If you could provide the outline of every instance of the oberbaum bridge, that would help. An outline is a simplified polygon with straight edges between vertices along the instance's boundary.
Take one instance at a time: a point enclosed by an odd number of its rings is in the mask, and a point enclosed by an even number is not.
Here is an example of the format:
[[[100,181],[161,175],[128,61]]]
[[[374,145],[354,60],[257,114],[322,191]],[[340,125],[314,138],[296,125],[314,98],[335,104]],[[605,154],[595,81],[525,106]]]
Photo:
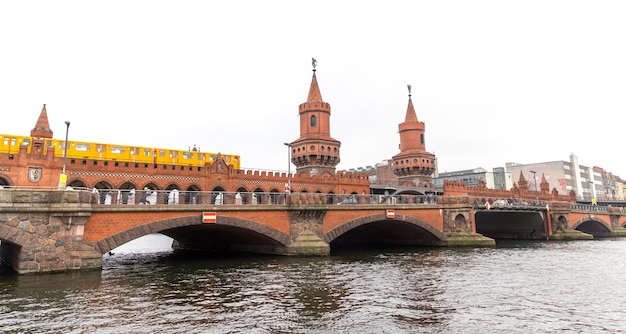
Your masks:
[[[340,142],[330,136],[330,105],[322,99],[314,64],[312,80],[307,100],[299,105],[300,137],[288,144],[290,162],[296,166],[296,173],[239,169],[239,160],[216,154],[199,166],[162,163],[155,158],[148,162],[117,161],[103,156],[67,154],[85,143],[67,141],[68,121],[65,142],[53,139],[45,104],[29,137],[4,137],[0,160],[0,258],[20,274],[102,268],[103,255],[121,245],[148,234],[160,233],[173,238],[173,249],[246,252],[301,256],[328,256],[331,250],[347,246],[408,245],[443,246],[495,246],[495,239],[591,239],[595,237],[626,236],[626,216],[619,207],[576,205],[576,193],[560,194],[554,188],[551,192],[544,175],[539,190],[529,190],[523,174],[510,191],[487,189],[482,182],[476,187],[468,187],[460,181],[446,181],[442,189],[434,189],[431,176],[435,170],[435,156],[425,150],[425,123],[418,121],[411,99],[410,87],[405,120],[399,124],[400,150],[392,159],[391,167],[398,178],[397,187],[383,194],[370,183],[368,173],[336,171],[335,166],[340,162]]]

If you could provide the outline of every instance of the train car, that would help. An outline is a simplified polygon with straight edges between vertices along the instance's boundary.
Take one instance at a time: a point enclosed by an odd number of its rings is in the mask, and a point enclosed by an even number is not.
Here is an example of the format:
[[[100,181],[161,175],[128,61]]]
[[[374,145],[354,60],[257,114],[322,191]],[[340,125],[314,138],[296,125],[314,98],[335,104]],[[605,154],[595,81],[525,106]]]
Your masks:
[[[0,134],[0,153],[5,153],[11,155],[15,155],[19,153],[21,145],[28,147],[28,151],[30,154],[31,146],[31,141],[30,137],[26,136],[18,136],[14,135]]]
[[[110,144],[76,141],[68,141],[67,158],[74,159],[106,160],[111,161],[143,163],[150,164],[192,166],[200,167],[208,163],[212,163],[220,156],[228,165],[232,165],[236,169],[240,169],[240,156],[236,155],[206,152],[201,152],[195,148],[188,150],[181,150]],[[32,138],[25,136],[4,135],[0,134],[0,153],[6,153],[10,155],[19,154],[20,147],[25,146],[29,148],[26,152],[30,153],[32,148]],[[65,141],[57,139],[45,139],[42,153],[46,154],[48,150],[53,150],[55,156],[63,157],[65,153]]]

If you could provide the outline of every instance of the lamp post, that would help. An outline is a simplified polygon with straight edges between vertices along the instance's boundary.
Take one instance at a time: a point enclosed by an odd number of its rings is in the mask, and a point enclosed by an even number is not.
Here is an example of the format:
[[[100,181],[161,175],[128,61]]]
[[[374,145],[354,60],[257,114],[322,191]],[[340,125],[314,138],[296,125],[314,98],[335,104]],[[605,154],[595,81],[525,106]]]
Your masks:
[[[536,171],[534,171],[530,170],[532,171],[528,171],[533,174],[534,184],[536,195],[536,200],[538,200],[538,195],[537,184],[536,175]]]
[[[69,121],[65,121],[66,127],[66,135],[64,147],[63,162],[63,167],[62,172],[60,176],[59,183],[58,187],[61,189],[66,187],[67,178],[66,173],[67,150],[68,144],[68,136],[70,123]]]
[[[291,178],[290,174],[291,158],[291,144],[289,143],[284,143],[288,148],[288,173],[287,177],[288,181],[287,188],[288,188],[286,192],[289,193],[291,193]]]

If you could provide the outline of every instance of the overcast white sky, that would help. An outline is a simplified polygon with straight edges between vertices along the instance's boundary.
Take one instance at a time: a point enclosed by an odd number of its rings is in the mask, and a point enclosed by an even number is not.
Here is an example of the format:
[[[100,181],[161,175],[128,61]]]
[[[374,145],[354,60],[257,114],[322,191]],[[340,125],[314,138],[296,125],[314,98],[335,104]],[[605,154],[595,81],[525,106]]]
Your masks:
[[[45,103],[55,138],[65,138],[65,120],[71,121],[69,137],[74,140],[184,149],[197,144],[203,151],[240,154],[244,168],[287,170],[287,148],[282,144],[299,138],[298,105],[306,100],[311,80],[311,57],[318,59],[317,75],[323,98],[332,105],[331,135],[342,142],[340,170],[372,165],[398,154],[398,123],[403,122],[407,105],[407,84],[411,84],[418,120],[426,122],[426,150],[437,155],[440,172],[481,167],[491,170],[508,162],[529,163],[565,160],[574,152],[582,165],[598,166],[625,178],[623,130],[626,106],[626,1],[254,1],[0,1],[0,133],[28,135]]]

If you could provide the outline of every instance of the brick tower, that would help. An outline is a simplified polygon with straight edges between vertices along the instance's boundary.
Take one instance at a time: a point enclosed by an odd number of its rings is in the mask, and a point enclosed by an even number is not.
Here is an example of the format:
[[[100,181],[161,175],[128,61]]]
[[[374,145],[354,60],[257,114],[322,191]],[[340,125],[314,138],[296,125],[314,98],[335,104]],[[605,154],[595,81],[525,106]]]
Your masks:
[[[432,175],[435,170],[435,155],[426,151],[425,144],[425,124],[418,121],[411,99],[411,87],[409,84],[409,99],[404,123],[399,124],[400,142],[399,147],[401,152],[392,157],[393,171],[398,177],[398,186],[421,187],[428,188],[432,187]]]
[[[335,175],[335,167],[340,161],[340,141],[333,139],[330,135],[330,114],[331,108],[329,104],[323,101],[316,77],[316,60],[313,58],[313,75],[307,101],[299,105],[300,127],[300,137],[290,144],[292,155],[291,161],[296,165],[297,173],[302,174],[322,175],[324,174]]]
[[[47,114],[46,105],[44,104],[41,112],[34,128],[31,130],[30,135],[32,138],[33,144],[32,148],[34,153],[39,153],[43,152],[44,139],[49,139],[53,138],[53,132],[50,128]]]

